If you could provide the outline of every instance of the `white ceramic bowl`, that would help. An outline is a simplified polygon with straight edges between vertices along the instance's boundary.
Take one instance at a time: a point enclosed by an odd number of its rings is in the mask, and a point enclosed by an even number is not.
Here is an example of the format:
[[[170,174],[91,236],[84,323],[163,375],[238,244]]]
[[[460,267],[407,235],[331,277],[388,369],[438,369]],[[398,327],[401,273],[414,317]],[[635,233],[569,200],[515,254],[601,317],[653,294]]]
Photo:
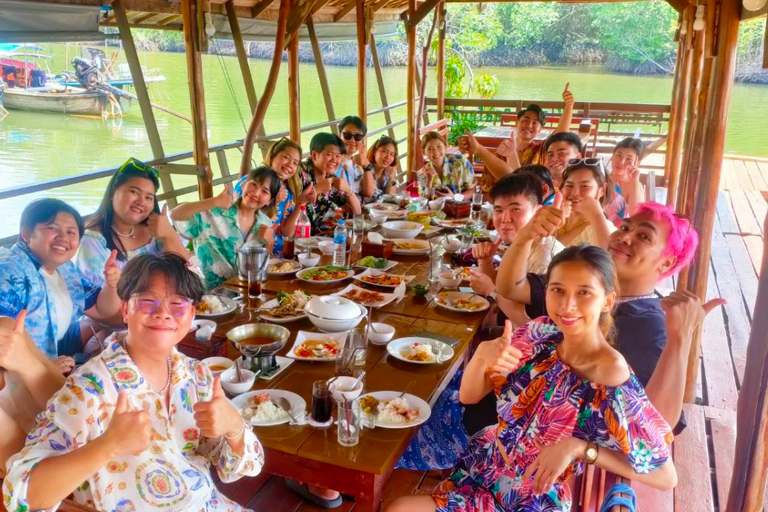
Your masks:
[[[368,333],[368,339],[375,344],[384,344],[390,341],[393,337],[395,333],[395,328],[387,324],[381,323],[372,323],[371,328]]]
[[[429,209],[433,211],[437,211],[442,210],[443,207],[445,202],[446,198],[439,198],[432,201],[429,201],[428,204]]]
[[[342,399],[353,400],[359,397],[363,389],[363,381],[359,382],[354,389],[349,389],[356,379],[356,377],[340,376],[335,379],[330,385],[329,388],[335,400],[340,402]]]
[[[351,319],[341,320],[330,320],[319,317],[307,311],[307,316],[313,325],[323,332],[341,332],[348,331],[356,327],[368,314],[362,306],[358,306],[360,313],[357,317]]]
[[[196,319],[191,322],[189,332],[193,332],[198,330],[200,328],[205,326],[209,326],[214,332],[217,327],[217,323],[211,320],[203,319]]]
[[[411,199],[412,204],[417,204],[420,209],[425,207],[428,203],[428,199],[424,197],[419,197]]]
[[[444,243],[443,242],[443,246],[447,252],[451,253],[455,253],[457,251],[461,248],[462,244],[461,240],[454,237],[448,237]]]
[[[329,320],[349,320],[358,316],[360,311],[358,304],[346,298],[333,295],[327,295],[323,296],[314,296],[306,303],[304,311],[318,317]]]
[[[320,255],[313,253],[302,253],[298,255],[298,261],[305,267],[312,267],[318,265],[320,259]]]
[[[243,378],[242,382],[237,382],[237,371],[234,367],[224,371],[221,375],[221,385],[226,392],[232,395],[238,395],[250,391],[256,379],[256,374],[250,370],[242,369],[241,371]]]
[[[332,255],[334,251],[335,247],[335,243],[332,241],[321,241],[323,242],[319,242],[318,247],[323,254],[328,255]]]
[[[224,357],[210,357],[203,360],[202,362],[208,366],[214,376],[218,375],[231,368],[234,366],[234,362],[228,358]],[[223,369],[215,370],[212,368],[217,366],[224,367]]]
[[[388,216],[383,213],[373,209],[369,210],[369,214],[371,221],[378,225],[380,225],[388,220]]]
[[[462,280],[461,276],[455,277],[453,272],[449,271],[444,271],[446,272],[441,272],[438,276],[439,283],[446,288],[456,288],[461,284]]]
[[[382,224],[382,229],[386,237],[394,239],[413,239],[424,229],[424,225],[416,222],[408,221],[391,221]]]

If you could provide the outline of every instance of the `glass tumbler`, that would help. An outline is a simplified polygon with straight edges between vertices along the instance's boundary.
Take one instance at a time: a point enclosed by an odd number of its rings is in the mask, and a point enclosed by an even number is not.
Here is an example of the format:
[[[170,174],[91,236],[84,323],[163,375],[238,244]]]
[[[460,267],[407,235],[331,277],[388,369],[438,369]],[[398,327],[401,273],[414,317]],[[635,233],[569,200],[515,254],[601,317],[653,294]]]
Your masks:
[[[361,415],[362,411],[359,402],[356,398],[355,400],[342,400],[337,402],[337,425],[338,441],[340,445],[348,447],[356,446],[359,442],[361,426]]]

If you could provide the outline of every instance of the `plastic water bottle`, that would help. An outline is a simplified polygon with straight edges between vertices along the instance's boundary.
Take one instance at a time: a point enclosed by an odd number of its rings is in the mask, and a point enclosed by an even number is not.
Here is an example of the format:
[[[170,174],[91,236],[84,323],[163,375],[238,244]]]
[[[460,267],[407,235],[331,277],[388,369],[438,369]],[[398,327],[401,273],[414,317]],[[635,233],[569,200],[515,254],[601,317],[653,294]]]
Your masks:
[[[295,246],[298,250],[298,252],[308,252],[309,246],[309,240],[311,233],[311,224],[306,210],[306,206],[302,205],[300,208],[300,214],[295,226]]]
[[[346,244],[347,232],[344,219],[338,221],[337,226],[334,231],[334,243],[333,266],[345,266],[346,262]]]

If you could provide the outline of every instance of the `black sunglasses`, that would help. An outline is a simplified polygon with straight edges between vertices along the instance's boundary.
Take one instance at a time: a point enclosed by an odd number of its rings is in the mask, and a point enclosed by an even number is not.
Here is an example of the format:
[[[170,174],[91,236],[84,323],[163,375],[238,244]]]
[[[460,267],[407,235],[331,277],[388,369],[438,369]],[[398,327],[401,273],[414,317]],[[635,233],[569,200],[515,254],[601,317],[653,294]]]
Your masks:
[[[346,132],[342,132],[342,135],[345,140],[350,140],[354,138],[354,140],[358,142],[362,140],[364,137],[364,135],[360,133],[354,133],[348,132],[344,131]]]

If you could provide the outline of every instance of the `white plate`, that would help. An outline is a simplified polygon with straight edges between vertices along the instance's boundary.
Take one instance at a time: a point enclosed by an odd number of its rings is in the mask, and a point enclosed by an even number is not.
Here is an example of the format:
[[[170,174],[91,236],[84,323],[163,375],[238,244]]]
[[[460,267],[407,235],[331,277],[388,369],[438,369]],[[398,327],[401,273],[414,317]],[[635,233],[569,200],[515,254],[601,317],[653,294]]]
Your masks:
[[[322,266],[320,267],[313,267],[302,270],[297,273],[297,277],[303,281],[310,283],[319,284],[326,284],[337,283],[354,276],[355,272],[351,269],[347,271],[347,276],[342,278],[329,280],[318,281],[310,279],[303,277],[311,270],[318,268],[323,268]]]
[[[364,205],[366,209],[375,211],[380,212],[391,212],[396,211],[400,209],[398,205],[393,204],[389,203],[375,202]]]
[[[268,260],[267,265],[267,269],[268,275],[273,276],[281,276],[293,274],[298,271],[302,269],[302,265],[298,262],[292,261],[291,262],[294,266],[293,270],[278,272],[270,270],[273,265],[284,261],[277,258],[273,258]]]
[[[431,409],[428,403],[417,396],[406,393],[402,398],[406,399],[410,406],[419,408],[419,415],[412,421],[408,423],[391,423],[379,421],[377,415],[374,419],[374,423],[375,427],[391,429],[399,429],[408,428],[419,425],[427,421],[431,414]],[[399,397],[402,392],[394,391],[380,391],[376,392],[368,393],[362,396],[371,396],[380,401],[384,400],[388,400]]]
[[[441,231],[442,231],[443,228],[438,226],[432,226],[425,228],[420,234],[428,237]]]
[[[304,341],[308,340],[331,339],[335,340],[339,344],[339,351],[344,347],[348,332],[332,333],[320,333],[314,332],[298,331],[294,345],[286,355],[286,357],[304,361],[317,361],[321,362],[334,361],[338,358],[338,355],[333,357],[315,358],[317,357],[305,357],[297,355],[295,351]]]
[[[394,289],[400,284],[396,285],[379,284],[370,282],[363,280],[363,276],[376,276],[384,274],[388,274],[387,272],[377,269],[368,268],[368,269],[352,278],[356,280],[373,286]],[[390,274],[388,275],[396,276],[401,278],[401,283],[405,282],[406,284],[415,279],[415,276],[408,276],[396,274]]]
[[[318,249],[318,245],[320,242],[327,241],[332,241],[332,237],[318,236],[313,236],[309,238],[309,247],[313,249]]]
[[[360,268],[368,269],[371,268],[378,270],[386,271],[396,266],[398,263],[397,261],[389,260],[388,261],[387,265],[384,267],[379,269],[374,267],[370,267],[364,266],[359,264],[361,260],[357,260],[359,261],[355,263],[355,267]]]
[[[454,229],[459,229],[466,226],[473,226],[481,223],[478,221],[474,221],[469,218],[463,218],[459,219],[433,219],[432,223],[443,228]]]
[[[273,299],[265,303],[264,303],[260,309],[260,318],[269,322],[279,324],[287,323],[295,321],[306,317],[307,315],[302,310],[301,314],[292,316],[278,317],[274,317],[268,314],[265,310],[271,309],[276,307],[280,304],[277,299]]]
[[[354,299],[350,299],[359,304],[366,307],[370,305],[374,307],[379,308],[393,301],[397,296],[396,294],[392,293],[374,292],[380,294],[386,299],[372,304],[362,302]],[[333,294],[339,296],[343,295],[352,290],[356,290],[358,293],[363,292],[371,292],[371,290],[366,290],[357,286],[353,284],[349,284],[349,285],[340,291]]]
[[[405,239],[392,239],[393,243],[395,243],[393,250],[393,254],[406,255],[421,255],[429,253],[430,247],[429,242],[425,240]],[[422,245],[422,248],[418,249],[399,249],[396,245],[398,242],[416,244]]]
[[[304,399],[300,396],[292,392],[272,389],[253,391],[242,394],[232,399],[232,404],[240,411],[248,405],[250,397],[264,393],[268,393],[271,399],[275,401],[279,398],[286,398],[291,406],[291,412],[299,421],[306,413],[307,404]],[[268,422],[255,422],[250,419],[250,423],[255,426],[274,426],[291,422],[290,416],[285,419]]]
[[[454,350],[448,345],[440,341],[429,338],[415,337],[398,338],[390,342],[387,346],[387,352],[393,357],[402,361],[409,363],[425,365],[432,364],[441,364],[453,358]],[[415,343],[432,346],[432,350],[436,357],[435,361],[417,361],[409,360],[400,353],[405,347],[410,346]]]
[[[196,312],[196,317],[203,318],[215,318],[223,316],[228,314],[234,311],[237,307],[237,303],[233,300],[229,298],[221,296],[219,298],[223,303],[226,309],[224,311],[217,313],[202,313]],[[211,295],[203,295],[203,301],[207,296],[216,297]]]
[[[462,313],[477,313],[489,309],[490,303],[483,297],[476,295],[472,298],[472,302],[482,303],[483,307],[473,310],[469,310],[457,308],[451,305],[442,298],[453,299],[467,299],[473,295],[472,293],[460,292],[440,292],[435,298],[435,303],[439,306],[451,311]]]

